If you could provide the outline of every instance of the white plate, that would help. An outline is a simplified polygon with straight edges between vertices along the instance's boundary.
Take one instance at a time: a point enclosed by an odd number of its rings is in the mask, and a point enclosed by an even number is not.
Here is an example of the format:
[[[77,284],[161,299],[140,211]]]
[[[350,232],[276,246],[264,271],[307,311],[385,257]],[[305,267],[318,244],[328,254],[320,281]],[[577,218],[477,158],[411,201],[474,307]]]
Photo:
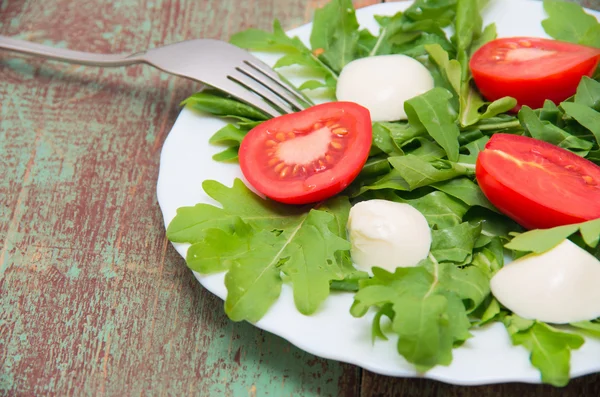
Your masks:
[[[280,298],[256,326],[286,339],[303,350],[322,357],[355,364],[374,372],[390,376],[409,377],[420,376],[455,384],[472,385],[514,381],[540,384],[540,373],[529,364],[528,351],[521,347],[513,347],[503,326],[499,323],[472,333],[476,336],[454,351],[453,363],[448,367],[438,366],[423,374],[418,374],[396,351],[396,340],[371,342],[371,313],[357,320],[348,313],[354,296],[350,293],[334,293],[328,298],[319,312],[312,316],[303,316],[294,307],[291,286],[284,285]],[[222,120],[183,109],[164,144],[161,156],[157,193],[166,226],[172,220],[178,207],[191,206],[199,202],[215,203],[200,189],[204,179],[214,179],[230,186],[234,178],[242,176],[237,164],[225,164],[212,161],[211,156],[222,149],[208,144],[208,138],[225,124]],[[546,37],[539,22],[545,17],[541,1],[496,0],[484,11],[484,23],[496,22],[499,37],[520,35]],[[573,352],[571,366],[571,377],[600,371],[600,341],[589,339],[581,349]],[[378,29],[373,15],[390,15],[407,8],[410,2],[379,4],[357,10],[359,23],[375,33]],[[196,277],[203,286],[221,298],[225,298],[224,274],[205,276],[195,273]],[[288,32],[308,42],[311,23]],[[188,245],[175,243],[176,250],[185,258]],[[273,64],[273,57],[266,57],[265,62]]]

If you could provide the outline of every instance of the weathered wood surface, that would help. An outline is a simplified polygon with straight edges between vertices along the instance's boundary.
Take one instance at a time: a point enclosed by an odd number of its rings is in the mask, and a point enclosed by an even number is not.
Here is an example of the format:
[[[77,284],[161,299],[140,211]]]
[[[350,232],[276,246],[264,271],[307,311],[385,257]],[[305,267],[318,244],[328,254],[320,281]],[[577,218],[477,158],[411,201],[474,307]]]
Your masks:
[[[83,395],[114,396],[135,395],[270,396],[496,396],[501,395],[600,396],[600,376],[594,375],[572,381],[566,389],[516,384],[468,388],[451,386],[434,381],[386,378],[348,365],[317,358],[247,324],[232,323],[223,315],[222,302],[200,287],[175,251],[167,244],[155,192],[161,146],[178,113],[178,102],[198,88],[196,84],[169,76],[145,66],[114,69],[101,69],[46,62],[0,51],[0,395],[17,396],[50,395],[62,396]],[[90,52],[132,52],[166,43],[200,37],[226,38],[232,33],[251,26],[267,28],[276,16],[289,29],[311,19],[312,11],[327,0],[114,0],[110,1],[30,0],[0,0],[0,34]],[[600,9],[599,0],[586,0],[580,3]],[[354,3],[364,7],[378,0],[361,0]]]

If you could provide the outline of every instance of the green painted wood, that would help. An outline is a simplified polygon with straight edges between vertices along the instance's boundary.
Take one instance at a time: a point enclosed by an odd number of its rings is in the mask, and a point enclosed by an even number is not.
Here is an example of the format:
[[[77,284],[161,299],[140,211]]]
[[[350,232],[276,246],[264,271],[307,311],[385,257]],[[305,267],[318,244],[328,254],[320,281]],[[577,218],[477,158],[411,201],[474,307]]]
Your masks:
[[[555,389],[523,385],[460,388],[430,381],[381,377],[348,365],[314,357],[269,334],[244,323],[233,323],[223,315],[222,302],[201,288],[166,240],[155,192],[161,146],[178,113],[178,102],[197,89],[199,85],[172,77],[145,66],[116,69],[101,69],[41,61],[0,51],[0,395],[18,396],[49,395],[63,396],[184,395],[221,396],[385,396],[500,395],[506,393],[559,395]],[[47,44],[92,52],[132,52],[166,43],[199,37],[227,38],[231,33],[252,26],[267,28],[276,16],[290,29],[310,19],[313,10],[327,0],[113,0],[109,1],[29,0],[0,0],[0,33]],[[563,391],[568,396],[580,396],[585,390],[598,392],[599,376],[591,376],[575,381]],[[360,0],[356,6],[370,5],[378,0]]]

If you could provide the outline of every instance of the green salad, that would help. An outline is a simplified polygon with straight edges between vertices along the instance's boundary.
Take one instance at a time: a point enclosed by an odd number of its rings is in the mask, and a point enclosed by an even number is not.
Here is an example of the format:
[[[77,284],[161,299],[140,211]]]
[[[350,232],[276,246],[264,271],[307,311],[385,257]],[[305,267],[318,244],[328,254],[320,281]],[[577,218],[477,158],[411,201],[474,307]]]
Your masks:
[[[361,317],[375,310],[372,326],[373,344],[391,333],[398,335],[397,351],[420,372],[452,362],[453,350],[472,337],[472,330],[493,322],[503,323],[513,343],[529,350],[531,363],[540,371],[542,382],[564,387],[569,381],[571,351],[582,347],[586,337],[600,337],[600,319],[588,319],[558,326],[516,315],[491,294],[490,281],[505,265],[505,258],[517,259],[550,251],[567,239],[599,259],[600,216],[553,227],[531,226],[520,218],[506,215],[511,204],[496,202],[481,186],[478,160],[495,133],[522,136],[550,143],[594,164],[600,165],[600,82],[591,77],[579,76],[576,92],[561,101],[544,100],[540,106],[530,106],[517,95],[492,96],[473,67],[473,55],[497,37],[495,25],[483,26],[481,12],[486,0],[416,0],[408,9],[395,15],[375,17],[380,27],[378,36],[359,27],[351,0],[333,0],[315,12],[309,47],[286,34],[277,20],[272,32],[250,29],[231,36],[231,43],[249,50],[280,54],[274,69],[300,68],[307,79],[297,88],[308,96],[334,101],[339,77],[345,66],[358,59],[398,53],[418,60],[432,75],[434,88],[404,102],[407,120],[374,122],[366,161],[342,192],[313,204],[294,205],[261,198],[237,179],[230,188],[210,179],[203,183],[203,190],[221,206],[205,204],[179,208],[166,233],[171,242],[191,244],[186,259],[189,268],[203,274],[226,272],[225,312],[234,321],[258,322],[278,298],[284,282],[292,285],[296,310],[305,315],[316,313],[333,289],[354,294],[351,316]],[[396,268],[393,272],[375,266],[370,273],[353,265],[347,231],[350,209],[357,203],[374,199],[408,204],[423,214],[432,233],[429,254],[417,266]],[[215,90],[203,90],[182,102],[189,108],[221,117],[231,122],[208,139],[210,143],[224,147],[213,159],[217,161],[236,162],[245,136],[271,119],[252,107]],[[600,49],[600,23],[576,4],[545,0],[544,7],[549,17],[541,23],[548,36],[564,42]],[[524,57],[539,56],[526,49]],[[384,317],[389,319],[389,326],[382,326]],[[508,159],[521,167],[520,160]]]

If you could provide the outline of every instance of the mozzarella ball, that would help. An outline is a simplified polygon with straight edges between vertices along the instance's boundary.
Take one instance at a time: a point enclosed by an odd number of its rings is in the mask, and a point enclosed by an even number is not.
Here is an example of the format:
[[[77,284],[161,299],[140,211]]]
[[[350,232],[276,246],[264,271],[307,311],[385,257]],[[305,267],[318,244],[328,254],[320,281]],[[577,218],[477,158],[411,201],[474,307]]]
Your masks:
[[[494,296],[506,307],[521,317],[546,322],[560,324],[594,319],[600,316],[600,289],[598,285],[600,278],[600,262],[592,255],[569,240],[566,240],[550,250],[540,254],[530,254],[518,259],[502,268],[491,280],[491,290]]]
[[[375,199],[357,203],[351,208],[348,223],[348,232],[351,245],[351,254],[353,261],[358,268],[368,271],[373,267],[380,267],[392,272],[398,267],[413,267],[428,256],[432,240],[431,231],[425,218],[419,211],[407,204]]]
[[[373,121],[392,121],[407,119],[404,109],[404,102],[414,97],[422,94],[434,88],[434,80],[427,68],[413,58],[403,55],[384,55],[358,59],[347,64],[342,70],[337,83],[336,97],[340,101],[348,101],[357,103],[367,108],[370,112]]]

